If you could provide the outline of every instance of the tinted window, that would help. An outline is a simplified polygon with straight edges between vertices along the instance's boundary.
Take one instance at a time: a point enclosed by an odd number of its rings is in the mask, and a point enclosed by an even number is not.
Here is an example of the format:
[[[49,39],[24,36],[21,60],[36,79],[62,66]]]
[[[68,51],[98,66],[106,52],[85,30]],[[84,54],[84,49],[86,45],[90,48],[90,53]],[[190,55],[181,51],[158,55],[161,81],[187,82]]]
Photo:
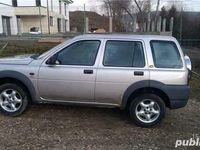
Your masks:
[[[144,67],[145,65],[144,54],[142,44],[141,42],[123,41],[108,41],[106,44],[104,59],[104,64],[105,66],[122,67]]]
[[[90,66],[94,65],[97,53],[99,48],[100,42],[101,41],[79,41],[67,47],[57,54],[58,56],[58,61],[59,61],[61,65],[83,65]]]
[[[182,68],[182,63],[179,51],[175,43],[170,41],[151,41],[151,46],[154,62],[155,67],[160,68]]]

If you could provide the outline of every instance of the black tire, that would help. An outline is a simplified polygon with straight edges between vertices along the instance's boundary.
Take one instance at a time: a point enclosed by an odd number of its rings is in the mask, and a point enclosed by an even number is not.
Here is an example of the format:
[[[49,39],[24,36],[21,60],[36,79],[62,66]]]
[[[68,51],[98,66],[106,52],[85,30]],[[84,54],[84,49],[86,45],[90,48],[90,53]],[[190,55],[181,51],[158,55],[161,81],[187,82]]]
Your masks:
[[[24,89],[22,86],[12,83],[6,83],[8,84],[4,84],[0,86],[0,112],[4,115],[14,117],[21,115],[26,109],[28,106],[28,94]],[[18,96],[22,96],[20,97],[21,101],[20,106],[18,103],[18,109],[15,111],[11,112],[4,109],[1,104],[3,99],[1,94],[3,94],[1,93],[5,91],[10,89],[14,90],[16,91]]]
[[[129,112],[131,120],[138,126],[143,127],[153,127],[159,124],[165,116],[165,106],[164,102],[161,97],[157,96],[159,95],[151,94],[145,94],[141,95],[132,100],[132,101],[129,107]],[[142,117],[145,116],[146,116],[146,114],[150,113],[151,116],[155,115],[153,113],[149,111],[151,109],[147,107],[149,109],[148,112],[146,112],[146,107],[145,110],[144,112],[143,109],[144,110],[140,105],[141,102],[145,101],[145,100],[150,102],[151,99],[156,105],[159,112],[159,116],[157,113],[156,116],[158,116],[153,118],[155,119],[152,119],[152,122],[148,122],[142,121],[140,120],[145,120],[146,117]],[[138,108],[141,107],[142,111],[142,112],[141,118],[140,116],[136,114],[136,110],[138,113]],[[144,115],[142,113],[145,112]],[[154,108],[153,110],[155,110]],[[156,112],[158,112],[157,110]]]

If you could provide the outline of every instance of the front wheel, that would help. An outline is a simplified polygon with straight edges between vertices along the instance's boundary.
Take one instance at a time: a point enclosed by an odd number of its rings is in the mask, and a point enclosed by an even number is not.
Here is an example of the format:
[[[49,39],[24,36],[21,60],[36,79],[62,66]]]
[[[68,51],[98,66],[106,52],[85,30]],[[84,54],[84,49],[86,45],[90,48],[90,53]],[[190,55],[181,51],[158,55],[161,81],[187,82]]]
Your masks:
[[[132,100],[129,110],[130,116],[134,123],[139,126],[142,127],[151,127],[156,125],[159,124],[164,117],[165,115],[165,105],[162,99],[158,96],[154,94],[144,94]]]
[[[1,86],[0,87],[0,112],[5,115],[10,116],[18,116],[22,114],[24,112],[28,105],[28,96],[24,89],[20,86],[16,84],[8,83],[9,84],[5,84]]]

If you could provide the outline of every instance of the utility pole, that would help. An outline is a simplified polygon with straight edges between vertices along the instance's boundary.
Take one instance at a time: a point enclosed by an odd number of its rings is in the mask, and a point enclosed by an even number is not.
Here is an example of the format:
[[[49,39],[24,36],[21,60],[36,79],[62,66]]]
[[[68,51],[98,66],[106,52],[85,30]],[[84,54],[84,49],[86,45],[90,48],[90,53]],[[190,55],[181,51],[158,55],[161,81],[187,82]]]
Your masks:
[[[49,4],[48,0],[47,1],[47,11],[48,23],[48,34],[50,34],[50,22],[49,9]]]
[[[148,13],[147,26],[147,32],[150,32],[150,28],[151,20],[151,1],[149,0],[148,3],[149,6],[148,7],[149,11],[148,9]]]
[[[86,33],[86,7],[84,3],[84,33]]]
[[[42,35],[42,26],[41,13],[41,6],[39,6],[39,13],[40,25],[40,29]]]
[[[181,16],[180,20],[181,18],[180,23],[180,44],[182,44],[182,36],[183,22],[183,5],[182,7],[183,4],[181,2]]]
[[[156,13],[155,18],[154,22],[155,20],[155,30],[157,33],[157,27],[159,15],[159,12],[160,0],[157,0]]]

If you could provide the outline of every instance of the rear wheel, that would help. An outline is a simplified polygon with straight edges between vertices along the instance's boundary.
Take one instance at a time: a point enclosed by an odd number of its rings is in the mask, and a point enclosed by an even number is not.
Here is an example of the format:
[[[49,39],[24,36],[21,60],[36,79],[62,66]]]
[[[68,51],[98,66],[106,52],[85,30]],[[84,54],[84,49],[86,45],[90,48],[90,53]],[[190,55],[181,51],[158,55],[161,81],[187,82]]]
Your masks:
[[[28,105],[28,96],[25,90],[20,86],[16,84],[8,83],[10,84],[5,84],[1,86],[0,87],[0,112],[5,115],[12,116],[18,116],[22,114],[24,112]]]
[[[164,117],[165,115],[165,105],[162,99],[158,96],[154,94],[146,94],[139,96],[132,100],[129,110],[130,116],[134,123],[139,126],[142,127],[151,127],[156,125],[159,124]]]

